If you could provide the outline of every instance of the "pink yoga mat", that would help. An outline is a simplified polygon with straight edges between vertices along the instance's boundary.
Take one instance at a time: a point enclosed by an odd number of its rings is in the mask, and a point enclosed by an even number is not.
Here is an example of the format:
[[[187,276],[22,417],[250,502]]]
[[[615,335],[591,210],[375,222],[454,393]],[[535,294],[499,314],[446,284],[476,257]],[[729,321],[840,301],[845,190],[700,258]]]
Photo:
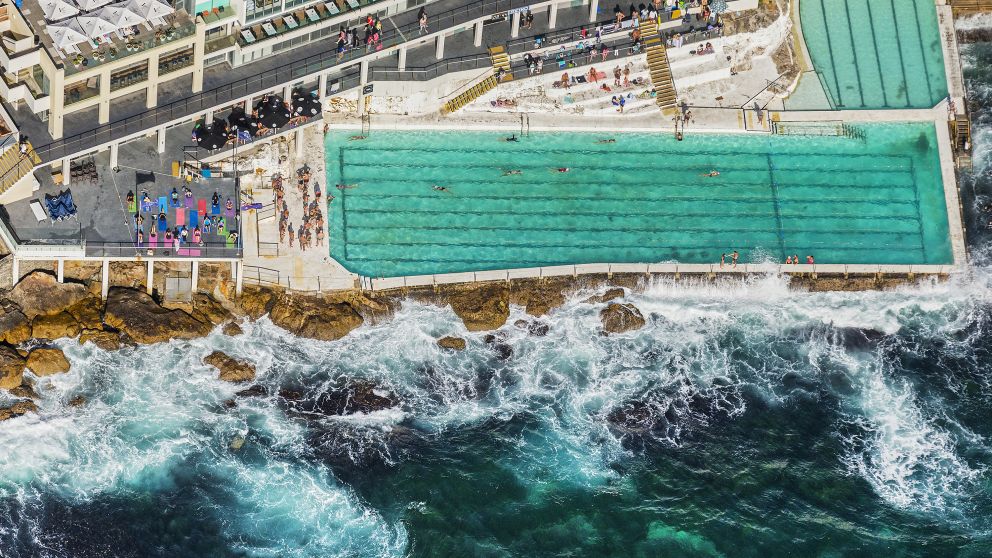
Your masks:
[[[176,225],[181,226],[186,224],[186,209],[176,209]]]

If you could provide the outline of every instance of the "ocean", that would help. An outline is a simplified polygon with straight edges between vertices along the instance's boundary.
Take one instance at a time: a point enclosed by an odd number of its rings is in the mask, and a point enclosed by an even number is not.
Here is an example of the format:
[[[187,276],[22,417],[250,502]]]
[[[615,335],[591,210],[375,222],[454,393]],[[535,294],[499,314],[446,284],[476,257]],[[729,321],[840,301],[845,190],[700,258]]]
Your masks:
[[[887,292],[799,293],[778,277],[715,283],[657,281],[627,298],[643,311],[648,326],[624,335],[599,336],[599,305],[584,303],[580,294],[545,318],[549,333],[539,338],[512,324],[528,317],[515,307],[503,332],[512,355],[492,350],[480,334],[469,334],[450,309],[408,302],[386,323],[363,327],[338,342],[320,342],[292,337],[264,320],[246,326],[246,335],[174,342],[110,353],[69,340],[61,342],[74,370],[38,380],[40,412],[0,424],[0,557],[563,557],[992,556],[992,317],[986,204],[992,200],[989,153],[992,136],[992,44],[963,47],[969,88],[976,103],[975,174],[962,185],[974,265],[969,273],[952,281]],[[324,412],[327,394],[344,381],[366,381],[401,401],[393,410],[340,417]],[[255,362],[268,396],[234,398],[241,387],[221,382],[200,359],[215,348]],[[433,340],[444,335],[464,335],[469,345],[463,352],[444,353]],[[66,404],[80,394],[87,400],[79,407]],[[236,451],[229,446],[239,435],[246,443]]]

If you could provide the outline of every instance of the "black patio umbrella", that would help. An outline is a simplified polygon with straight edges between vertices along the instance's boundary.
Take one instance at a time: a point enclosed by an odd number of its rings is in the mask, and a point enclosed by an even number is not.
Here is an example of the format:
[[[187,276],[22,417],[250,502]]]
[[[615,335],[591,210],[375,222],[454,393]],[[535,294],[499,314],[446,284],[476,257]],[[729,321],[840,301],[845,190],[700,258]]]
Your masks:
[[[215,119],[213,123],[209,125],[198,124],[194,131],[196,142],[199,147],[213,150],[224,146],[228,142],[227,129],[227,123],[220,119]]]
[[[246,113],[244,109],[240,107],[236,107],[228,117],[229,129],[236,132],[240,138],[246,133],[253,137],[255,136],[258,130],[258,122],[256,118]]]
[[[255,108],[257,112],[258,120],[261,125],[267,128],[280,128],[286,125],[292,117],[290,110],[285,105],[281,97],[274,95],[267,97],[257,104]]]
[[[292,104],[293,112],[293,117],[312,117],[321,113],[321,101],[312,93],[297,92],[294,96]]]

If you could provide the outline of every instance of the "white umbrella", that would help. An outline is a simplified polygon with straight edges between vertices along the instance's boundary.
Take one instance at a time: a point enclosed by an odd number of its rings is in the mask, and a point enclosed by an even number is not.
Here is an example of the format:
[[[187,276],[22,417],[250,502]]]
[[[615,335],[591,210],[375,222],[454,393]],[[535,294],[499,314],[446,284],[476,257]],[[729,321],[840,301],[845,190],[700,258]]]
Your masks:
[[[117,30],[117,26],[110,22],[96,15],[80,15],[76,19],[86,35],[91,38],[97,38],[108,34],[113,33]]]
[[[99,17],[113,24],[118,29],[139,25],[144,22],[143,18],[129,9],[121,5],[111,5],[101,8],[97,13]]]
[[[87,37],[75,19],[74,19],[63,25],[51,24],[46,28],[55,46],[60,49],[65,49],[80,43],[87,41]]]
[[[79,13],[79,10],[72,4],[65,0],[41,0],[39,3],[44,13],[47,20],[52,21],[58,21],[70,17]]]
[[[82,12],[91,11],[96,9],[111,2],[111,0],[74,0],[79,7]]]
[[[146,19],[151,20],[163,17],[174,12],[174,8],[157,0],[130,0],[125,6],[133,12]]]

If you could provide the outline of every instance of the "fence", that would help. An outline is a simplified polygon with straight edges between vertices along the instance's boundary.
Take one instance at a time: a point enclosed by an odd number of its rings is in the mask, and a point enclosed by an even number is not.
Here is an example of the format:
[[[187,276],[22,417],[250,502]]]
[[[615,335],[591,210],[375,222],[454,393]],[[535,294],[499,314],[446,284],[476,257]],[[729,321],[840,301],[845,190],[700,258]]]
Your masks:
[[[128,258],[140,256],[162,258],[199,258],[222,259],[236,259],[241,257],[241,248],[238,244],[214,243],[205,243],[201,245],[192,245],[188,244],[177,249],[173,246],[154,246],[144,243],[140,247],[133,242],[94,242],[86,241],[85,246],[85,256],[90,257],[124,257]]]
[[[43,162],[51,162],[120,138],[133,135],[196,115],[240,99],[278,88],[284,84],[305,78],[336,66],[349,63],[370,54],[363,48],[352,49],[339,58],[333,41],[325,41],[327,50],[245,78],[148,110],[137,115],[124,118],[35,148]],[[452,9],[431,17],[431,26],[436,29],[450,29],[470,21],[516,8],[528,6],[528,0],[488,0]],[[399,27],[384,26],[381,36],[383,49],[403,43],[407,35],[419,38],[419,22],[413,21]],[[353,78],[355,83],[337,83],[337,89],[342,90],[358,85],[358,79]]]

